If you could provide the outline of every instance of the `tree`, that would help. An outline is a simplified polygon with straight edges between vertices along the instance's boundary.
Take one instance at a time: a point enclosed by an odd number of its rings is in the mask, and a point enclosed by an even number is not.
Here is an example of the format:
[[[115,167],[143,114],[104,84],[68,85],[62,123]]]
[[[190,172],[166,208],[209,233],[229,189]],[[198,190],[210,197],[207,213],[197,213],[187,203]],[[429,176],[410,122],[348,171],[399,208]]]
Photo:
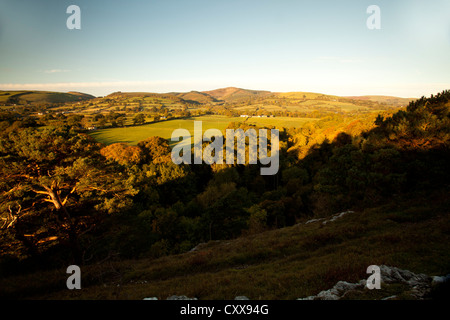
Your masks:
[[[68,246],[71,250],[75,264],[82,264],[82,250],[79,240],[79,236],[95,227],[102,215],[115,212],[131,204],[131,196],[137,192],[125,180],[116,178],[125,174],[112,164],[106,164],[99,153],[100,145],[87,135],[74,133],[62,128],[41,130],[28,128],[12,132],[0,138],[0,193],[0,210],[16,216],[14,221],[4,226],[2,232],[15,232],[15,237],[25,243],[32,252],[37,246],[58,240],[60,244]],[[3,212],[2,217],[8,219]]]
[[[145,118],[144,114],[140,113],[136,115],[135,116],[133,119],[133,124],[136,125],[140,125],[145,123]]]
[[[143,154],[140,148],[135,146],[130,146],[124,143],[115,143],[101,149],[99,153],[108,159],[111,159],[122,165],[139,164],[142,160]]]
[[[266,230],[267,228],[267,211],[263,209],[258,205],[254,205],[248,209],[247,210],[250,216],[247,223],[248,223],[248,233],[250,234],[254,234],[262,232]]]
[[[126,118],[125,116],[121,116],[117,118],[116,122],[119,127],[123,127],[125,124]]]
[[[151,162],[155,164],[162,163],[167,163],[171,162],[171,150],[167,142],[163,137],[154,136],[146,139],[138,143],[138,147],[143,151],[144,156],[147,163]]]

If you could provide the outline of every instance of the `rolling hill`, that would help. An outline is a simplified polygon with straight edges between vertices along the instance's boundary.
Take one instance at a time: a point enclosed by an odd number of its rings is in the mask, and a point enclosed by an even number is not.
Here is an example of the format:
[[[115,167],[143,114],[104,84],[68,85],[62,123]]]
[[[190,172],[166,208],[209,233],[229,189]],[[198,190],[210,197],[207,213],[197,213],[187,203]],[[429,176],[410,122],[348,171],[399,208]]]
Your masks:
[[[414,98],[403,98],[390,96],[374,95],[368,95],[364,96],[351,96],[345,97],[354,100],[370,101],[377,102],[381,104],[386,104],[391,105],[397,107],[406,106],[410,102],[416,99]]]
[[[207,94],[213,97],[218,100],[221,100],[232,103],[233,102],[238,102],[247,101],[253,98],[257,98],[266,97],[272,94],[272,92],[268,91],[252,90],[244,89],[233,87],[226,87],[228,88],[223,88],[210,91],[203,91],[203,93]]]
[[[60,92],[38,91],[0,91],[0,104],[29,104],[33,105],[44,104],[56,104],[89,100],[96,98],[93,96],[88,94],[77,92],[70,92],[64,93]]]
[[[310,113],[314,111],[339,113],[343,112],[374,111],[405,106],[414,99],[389,96],[351,96],[345,97],[309,92],[275,92],[260,90],[245,89],[234,87],[228,87],[207,91],[173,92],[162,93],[148,92],[114,92],[106,96],[97,98],[89,94],[74,92],[22,91],[0,91],[0,105],[32,105],[37,106],[74,103],[91,100],[89,103],[100,106],[107,106],[113,104],[117,106],[136,105],[147,107],[162,105],[171,108],[179,109],[183,106],[191,105],[220,107],[220,105],[227,104],[240,113],[247,113],[255,111],[264,112],[295,112]]]
[[[213,103],[218,101],[212,96],[206,93],[202,92],[194,91],[189,91],[191,92],[183,93],[171,93],[181,98],[187,102],[189,103],[204,104],[208,104]]]

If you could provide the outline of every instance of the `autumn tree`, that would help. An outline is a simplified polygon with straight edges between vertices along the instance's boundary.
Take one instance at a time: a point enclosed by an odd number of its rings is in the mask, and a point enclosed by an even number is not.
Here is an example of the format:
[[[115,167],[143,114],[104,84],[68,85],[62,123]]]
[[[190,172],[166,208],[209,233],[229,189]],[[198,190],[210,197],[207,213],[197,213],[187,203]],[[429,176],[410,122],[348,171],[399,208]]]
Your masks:
[[[141,125],[145,123],[145,118],[144,114],[140,113],[136,115],[135,116],[133,119],[133,124],[136,125]]]
[[[166,140],[161,137],[153,136],[139,142],[138,146],[143,152],[145,159],[144,161],[148,163],[151,162],[155,164],[162,163],[166,163],[171,162],[171,150]]]
[[[113,160],[122,165],[136,164],[142,161],[143,153],[139,147],[133,146],[128,145],[124,143],[115,143],[101,149],[100,152],[105,158]]]

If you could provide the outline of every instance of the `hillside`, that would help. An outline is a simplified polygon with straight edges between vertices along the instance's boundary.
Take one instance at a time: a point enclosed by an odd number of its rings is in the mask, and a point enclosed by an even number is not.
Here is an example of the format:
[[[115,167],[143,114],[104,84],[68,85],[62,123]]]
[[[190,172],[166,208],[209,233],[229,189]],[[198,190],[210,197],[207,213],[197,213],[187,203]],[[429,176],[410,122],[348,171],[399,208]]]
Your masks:
[[[144,112],[147,119],[162,116],[166,119],[173,117],[211,113],[233,117],[243,115],[262,116],[319,118],[335,114],[356,114],[377,112],[385,110],[392,110],[402,105],[406,100],[402,98],[390,97],[341,97],[319,93],[303,92],[275,92],[228,87],[209,91],[171,92],[165,93],[143,92],[114,92],[106,96],[95,98],[78,93],[70,92],[66,94],[62,93],[38,93],[34,92],[18,91],[11,97],[11,92],[6,92],[0,96],[0,101],[7,105],[18,104],[26,105],[31,103],[39,107],[43,107],[50,102],[65,101],[59,110],[53,111],[69,111],[85,115],[95,113],[107,114],[112,111],[119,111],[124,115],[131,112]],[[130,123],[129,119],[123,123]],[[104,128],[104,123],[99,125]]]
[[[300,128],[289,128],[280,134],[280,168],[274,176],[259,175],[259,165],[175,165],[170,159],[171,150],[166,140],[159,137],[147,138],[132,146],[122,143],[105,146],[67,126],[54,128],[12,127],[0,134],[2,227],[0,234],[0,269],[5,276],[0,281],[0,297],[46,299],[142,299],[148,297],[166,298],[172,295],[184,295],[201,299],[230,299],[243,295],[253,299],[290,299],[322,297],[321,291],[355,288],[352,292],[339,293],[341,299],[434,299],[448,296],[448,283],[439,285],[432,281],[450,273],[450,206],[449,191],[450,91],[444,91],[428,98],[422,97],[401,110],[379,114],[376,119],[364,118],[353,120],[346,115],[337,115],[313,122]],[[382,283],[381,290],[368,290],[356,285],[368,277],[366,270],[371,264],[406,276],[410,281],[400,277]],[[78,291],[66,290],[67,264],[82,265],[83,289]],[[228,128],[259,128],[253,124],[235,121]]]
[[[229,87],[208,91],[173,92],[165,93],[141,92],[115,92],[103,97],[97,98],[88,94],[76,92],[20,91],[0,91],[0,104],[7,105],[32,105],[36,106],[62,104],[87,101],[95,105],[106,106],[112,103],[119,106],[138,103],[151,106],[162,104],[176,109],[186,105],[209,106],[219,105],[226,103],[239,113],[257,110],[264,112],[296,112],[309,113],[314,111],[335,112],[348,112],[370,110],[380,110],[388,108],[404,106],[414,99],[383,96],[363,96],[341,97],[318,93],[302,92],[275,92],[243,89],[234,87]]]
[[[189,91],[191,92],[183,93],[173,93],[177,96],[189,103],[208,104],[209,104],[213,103],[218,101],[213,97],[212,96],[202,92],[194,91]]]
[[[349,96],[345,97],[353,100],[372,101],[383,104],[390,105],[397,107],[405,106],[409,104],[412,101],[417,100],[414,98],[402,98],[390,96],[373,95],[370,95],[366,96]]]
[[[222,100],[231,103],[241,102],[250,100],[256,98],[262,98],[271,95],[270,91],[251,90],[232,87],[223,88],[209,91],[202,91],[218,100]]]
[[[89,100],[96,98],[93,96],[88,94],[77,92],[71,92],[65,93],[59,92],[37,91],[0,91],[0,104],[29,104],[33,105],[52,104],[59,104],[71,102],[77,102]]]
[[[151,123],[97,130],[87,134],[76,125],[78,115],[59,115],[43,123],[9,120],[10,112],[5,112],[0,133],[0,219],[0,271],[7,276],[0,279],[0,297],[51,299],[142,299],[146,297],[165,299],[171,295],[184,295],[201,299],[231,299],[242,294],[252,299],[292,299],[314,297],[324,291],[345,287],[358,289],[342,295],[343,299],[416,299],[441,297],[449,287],[433,285],[432,277],[450,274],[449,233],[450,94],[449,90],[408,103],[406,108],[377,111],[378,103],[360,105],[371,112],[333,112],[334,108],[356,108],[346,98],[299,92],[272,95],[250,103],[236,104],[236,108],[274,106],[284,109],[308,102],[313,111],[319,101],[331,111],[319,119],[292,117],[299,124],[285,125],[288,118],[254,116],[232,117],[210,113],[155,121]],[[192,129],[194,119],[205,119],[204,128],[260,129],[273,124],[280,128],[277,170],[273,175],[260,175],[262,163],[221,165],[203,163],[175,165],[171,158],[171,147],[166,139],[176,126]],[[109,121],[132,114],[138,117],[146,109],[169,114],[168,108],[182,102],[180,96],[119,92],[99,99],[108,110]],[[402,274],[424,280],[419,292],[406,281],[384,283],[381,290],[370,291],[355,285],[367,278],[366,270],[369,265],[378,265]],[[65,268],[72,263],[83,267],[83,290],[69,292],[65,287]],[[202,146],[204,153],[209,146],[206,141]],[[122,102],[133,110],[123,110]],[[232,108],[224,103],[223,109]]]
[[[450,224],[449,201],[444,195],[434,195],[432,205],[425,204],[422,199],[387,204],[379,207],[341,214],[332,219],[304,219],[293,226],[227,241],[212,241],[199,245],[190,252],[154,259],[150,258],[125,261],[115,261],[83,267],[83,290],[68,291],[64,286],[67,275],[64,268],[43,273],[38,278],[33,274],[1,279],[0,298],[62,299],[141,299],[149,297],[156,297],[161,300],[173,295],[184,295],[202,300],[215,299],[231,299],[242,294],[253,300],[289,300],[308,297],[331,288],[339,281],[354,283],[369,276],[366,272],[368,265],[386,265],[432,276],[445,276],[450,270],[450,235],[448,228]],[[416,299],[414,289],[400,282],[382,284],[381,290],[363,290],[354,295],[349,294],[343,299]],[[439,287],[434,287],[424,298],[439,297]]]

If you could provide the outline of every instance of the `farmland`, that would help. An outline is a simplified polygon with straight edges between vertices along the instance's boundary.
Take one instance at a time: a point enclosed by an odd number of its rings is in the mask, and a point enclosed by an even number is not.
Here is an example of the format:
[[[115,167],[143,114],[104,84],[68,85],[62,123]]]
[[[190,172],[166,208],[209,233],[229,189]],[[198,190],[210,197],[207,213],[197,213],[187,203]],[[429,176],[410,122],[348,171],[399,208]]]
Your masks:
[[[222,116],[218,115],[212,116],[203,116],[193,117],[186,119],[176,119],[146,124],[138,126],[134,126],[100,129],[89,134],[98,141],[108,145],[114,143],[121,142],[136,146],[138,142],[152,136],[159,136],[165,139],[170,139],[173,131],[179,128],[188,129],[193,135],[194,125],[194,121],[202,121],[202,127],[203,131],[214,128],[224,131],[230,122],[245,122],[251,124],[255,124],[259,126],[273,126],[277,128],[286,127],[286,128],[295,127],[301,127],[306,123],[314,120],[310,118],[290,118],[286,117],[266,118],[258,118],[254,117],[250,118]]]

